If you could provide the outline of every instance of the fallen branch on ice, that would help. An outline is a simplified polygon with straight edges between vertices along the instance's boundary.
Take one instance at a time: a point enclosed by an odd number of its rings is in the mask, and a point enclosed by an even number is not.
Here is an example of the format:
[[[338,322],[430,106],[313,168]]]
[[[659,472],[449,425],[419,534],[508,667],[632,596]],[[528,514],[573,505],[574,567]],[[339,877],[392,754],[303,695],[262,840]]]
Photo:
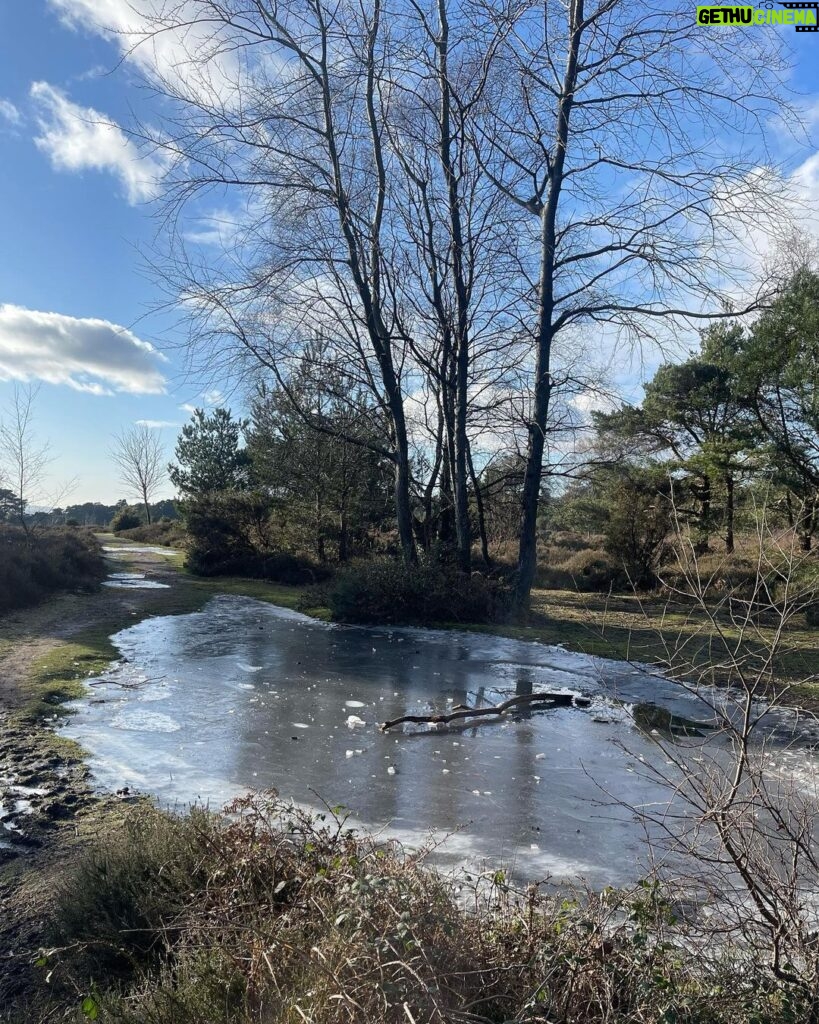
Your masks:
[[[382,723],[380,730],[384,731],[403,723],[428,724],[446,724],[453,721],[473,717],[479,717],[504,714],[516,707],[535,703],[548,702],[554,707],[565,706],[588,707],[591,703],[589,699],[575,694],[567,693],[544,692],[514,696],[497,705],[484,708],[472,708],[458,706],[448,713],[433,715],[408,715]]]

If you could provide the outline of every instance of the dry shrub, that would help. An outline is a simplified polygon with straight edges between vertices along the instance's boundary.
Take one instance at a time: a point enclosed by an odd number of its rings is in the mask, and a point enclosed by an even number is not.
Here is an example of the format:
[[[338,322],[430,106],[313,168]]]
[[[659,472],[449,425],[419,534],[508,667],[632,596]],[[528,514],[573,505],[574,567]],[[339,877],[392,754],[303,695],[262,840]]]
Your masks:
[[[501,620],[507,612],[509,600],[509,587],[501,578],[475,573],[468,575],[455,569],[430,562],[409,566],[395,560],[381,559],[353,564],[338,573],[326,591],[326,599],[335,621],[380,624],[481,623]]]
[[[181,520],[162,519],[149,525],[140,523],[137,527],[118,530],[119,536],[144,544],[158,545],[176,548],[184,548],[187,543],[187,535]]]
[[[631,889],[546,896],[535,887],[516,893],[500,871],[477,885],[456,884],[424,866],[421,857],[348,830],[334,812],[313,817],[268,795],[238,799],[223,817],[199,812],[181,820],[143,807],[119,834],[100,839],[61,891],[56,923],[61,946],[44,956],[50,1010],[63,1018],[82,1003],[101,1020],[135,1024],[445,1024],[662,1021],[680,1024],[775,1024],[802,1019],[790,993],[752,965],[712,949],[709,956],[694,952],[660,884],[646,882]]]
[[[576,590],[582,592],[607,592],[611,590],[630,589],[627,575],[614,558],[604,550],[592,549],[583,549],[564,556],[562,560],[554,563],[548,563],[539,569],[537,581],[538,585],[547,589]]]
[[[106,574],[105,565],[99,545],[92,535],[69,528],[51,528],[26,534],[22,528],[0,525],[0,613],[36,604],[56,592],[93,589]]]

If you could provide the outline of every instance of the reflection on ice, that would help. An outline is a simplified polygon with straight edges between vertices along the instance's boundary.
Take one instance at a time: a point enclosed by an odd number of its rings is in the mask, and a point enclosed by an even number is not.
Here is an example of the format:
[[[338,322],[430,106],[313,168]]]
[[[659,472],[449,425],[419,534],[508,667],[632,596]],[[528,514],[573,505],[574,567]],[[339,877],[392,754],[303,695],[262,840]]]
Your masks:
[[[665,762],[658,739],[680,741],[696,757],[701,744],[722,742],[708,730],[703,707],[694,697],[650,672],[533,643],[456,632],[331,626],[248,599],[222,596],[192,615],[148,619],[114,637],[125,660],[94,682],[94,695],[104,703],[82,702],[65,730],[92,753],[92,766],[99,786],[148,790],[165,804],[176,806],[200,799],[215,807],[244,790],[273,788],[305,805],[344,805],[366,828],[382,828],[416,846],[431,834],[450,836],[435,856],[444,863],[484,861],[504,865],[525,878],[585,876],[592,884],[620,883],[639,877],[645,869],[644,833],[625,806],[662,806],[668,795],[645,777],[644,764]],[[476,720],[438,729],[418,725],[382,734],[377,723],[407,714],[441,714],[458,704],[483,705],[540,690],[572,690],[593,698],[590,709],[526,707],[501,721]],[[145,700],[161,698],[164,715],[146,710]],[[774,723],[786,739],[793,724],[783,716]],[[813,779],[813,754],[802,753],[805,774]]]
[[[117,544],[115,545],[102,545],[103,552],[111,554],[126,554],[130,553],[141,554],[154,554],[174,557],[180,552],[166,547],[158,546],[131,544]]]

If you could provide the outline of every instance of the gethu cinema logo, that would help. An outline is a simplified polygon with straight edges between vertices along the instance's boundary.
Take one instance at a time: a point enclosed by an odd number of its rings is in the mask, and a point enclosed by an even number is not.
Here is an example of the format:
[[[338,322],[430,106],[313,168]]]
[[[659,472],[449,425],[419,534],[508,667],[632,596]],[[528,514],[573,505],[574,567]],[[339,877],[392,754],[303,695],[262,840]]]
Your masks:
[[[745,6],[697,7],[697,23],[703,25],[723,25],[746,26],[769,25],[793,25],[797,31],[807,31],[814,32],[819,30],[819,2],[811,3],[787,3],[782,6],[786,9],[758,8]]]

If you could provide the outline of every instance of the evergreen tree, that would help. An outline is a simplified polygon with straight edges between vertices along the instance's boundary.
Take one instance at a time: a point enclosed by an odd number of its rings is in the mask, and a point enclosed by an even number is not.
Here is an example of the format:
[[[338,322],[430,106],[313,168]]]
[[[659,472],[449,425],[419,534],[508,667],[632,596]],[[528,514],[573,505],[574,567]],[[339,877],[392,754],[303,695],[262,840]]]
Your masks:
[[[242,438],[249,421],[233,418],[230,409],[216,408],[209,416],[201,409],[196,409],[190,422],[183,427],[175,449],[178,465],[172,464],[168,467],[171,482],[184,496],[189,497],[217,492],[246,489],[249,482],[249,456],[242,444]]]

